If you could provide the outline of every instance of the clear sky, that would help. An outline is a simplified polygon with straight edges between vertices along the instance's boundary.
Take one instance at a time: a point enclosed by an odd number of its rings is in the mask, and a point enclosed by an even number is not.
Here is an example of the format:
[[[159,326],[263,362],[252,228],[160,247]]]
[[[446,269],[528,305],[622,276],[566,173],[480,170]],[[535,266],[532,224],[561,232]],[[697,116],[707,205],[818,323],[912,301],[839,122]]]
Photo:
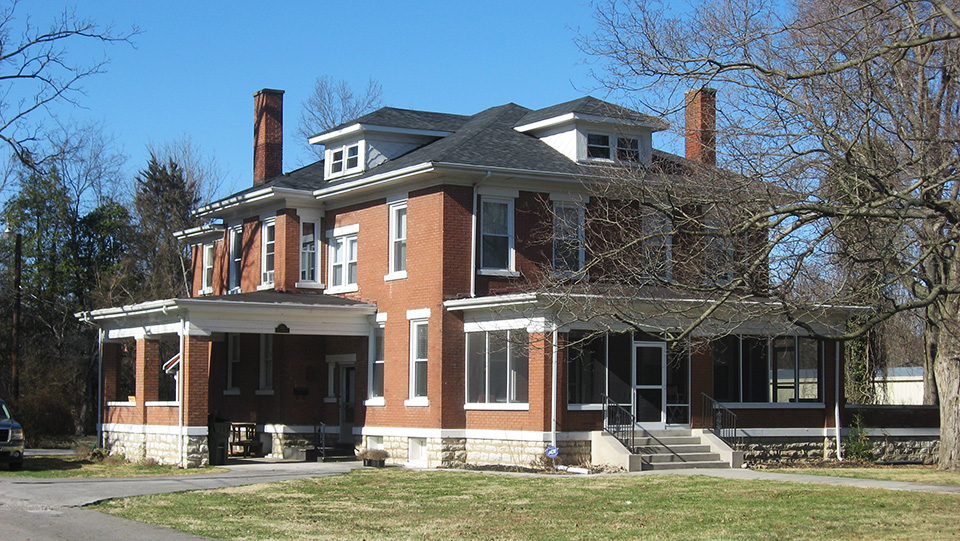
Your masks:
[[[205,155],[213,154],[226,174],[223,193],[244,188],[252,183],[253,93],[262,88],[284,89],[284,171],[312,162],[295,135],[301,103],[308,97],[317,76],[328,75],[362,90],[370,77],[381,82],[386,106],[467,114],[510,102],[537,109],[590,94],[604,98],[589,74],[591,65],[574,41],[578,32],[591,33],[594,27],[593,8],[586,0],[308,1],[224,1],[22,0],[17,13],[30,16],[34,24],[44,24],[67,5],[76,8],[77,15],[122,29],[135,25],[141,29],[132,46],[88,43],[70,46],[76,56],[104,51],[111,59],[106,72],[84,81],[83,109],[60,112],[76,119],[99,121],[128,159],[126,167],[131,177],[147,163],[147,144],[161,145],[188,135]]]

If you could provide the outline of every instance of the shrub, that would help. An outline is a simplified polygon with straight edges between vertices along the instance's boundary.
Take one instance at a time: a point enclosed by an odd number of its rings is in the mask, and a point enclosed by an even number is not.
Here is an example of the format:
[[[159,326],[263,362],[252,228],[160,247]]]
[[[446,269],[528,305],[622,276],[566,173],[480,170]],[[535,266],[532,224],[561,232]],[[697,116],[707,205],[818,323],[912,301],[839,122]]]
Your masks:
[[[854,416],[849,428],[843,444],[844,451],[847,458],[857,460],[873,461],[875,457],[873,453],[873,446],[868,437],[864,428],[862,416],[858,414]]]
[[[102,462],[109,456],[105,449],[101,448],[92,448],[89,453],[89,460],[96,462]]]
[[[159,466],[159,462],[156,459],[148,457],[143,459],[140,463],[141,466],[148,468],[153,468]]]
[[[119,455],[109,455],[103,459],[103,463],[110,466],[118,466],[126,463],[127,462],[124,456],[121,454]]]
[[[76,428],[72,411],[65,394],[54,387],[50,386],[36,391],[21,398],[16,407],[18,416],[17,420],[24,426],[27,447],[35,447],[42,443],[46,445],[66,439],[71,438],[75,433]]]

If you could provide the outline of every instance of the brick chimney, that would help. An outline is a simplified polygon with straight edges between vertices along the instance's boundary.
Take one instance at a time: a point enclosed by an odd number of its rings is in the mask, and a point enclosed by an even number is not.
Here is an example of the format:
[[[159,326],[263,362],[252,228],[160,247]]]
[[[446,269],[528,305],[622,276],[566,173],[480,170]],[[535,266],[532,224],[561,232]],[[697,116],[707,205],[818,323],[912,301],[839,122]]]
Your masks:
[[[265,180],[282,174],[282,153],[283,135],[282,128],[283,90],[263,89],[253,95],[255,99],[254,148],[254,185],[259,185]]]
[[[716,132],[715,128],[716,112],[716,89],[704,87],[699,89],[690,90],[685,93],[685,154],[688,159],[710,165],[716,165]]]

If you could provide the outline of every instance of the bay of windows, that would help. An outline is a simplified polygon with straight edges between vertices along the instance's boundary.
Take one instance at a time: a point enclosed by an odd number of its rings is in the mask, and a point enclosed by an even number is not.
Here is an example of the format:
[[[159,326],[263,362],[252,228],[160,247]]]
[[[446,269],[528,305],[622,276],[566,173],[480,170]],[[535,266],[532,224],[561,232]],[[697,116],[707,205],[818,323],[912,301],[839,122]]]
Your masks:
[[[488,404],[515,404],[528,402],[528,336],[526,330],[505,330],[503,331],[477,332],[467,333],[467,403]]]

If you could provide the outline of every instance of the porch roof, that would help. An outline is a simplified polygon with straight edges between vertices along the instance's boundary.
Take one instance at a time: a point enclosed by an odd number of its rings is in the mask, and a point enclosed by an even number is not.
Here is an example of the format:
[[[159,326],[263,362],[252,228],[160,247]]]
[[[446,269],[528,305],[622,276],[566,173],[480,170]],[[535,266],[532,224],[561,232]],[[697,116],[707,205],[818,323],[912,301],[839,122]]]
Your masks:
[[[228,332],[262,334],[283,333],[309,335],[339,335],[366,336],[369,332],[371,321],[377,310],[376,305],[342,297],[312,293],[295,293],[270,290],[230,295],[167,299],[77,313],[77,318],[102,330],[106,340],[126,338],[141,338],[166,334],[202,336]]]

